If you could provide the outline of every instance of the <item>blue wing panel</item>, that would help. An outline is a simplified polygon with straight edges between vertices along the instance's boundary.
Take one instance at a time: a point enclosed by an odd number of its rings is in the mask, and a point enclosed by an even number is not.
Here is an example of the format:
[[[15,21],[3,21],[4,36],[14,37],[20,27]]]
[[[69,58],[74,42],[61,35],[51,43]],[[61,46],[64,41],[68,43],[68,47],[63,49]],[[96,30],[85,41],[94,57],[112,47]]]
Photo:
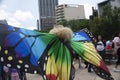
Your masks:
[[[19,43],[20,44],[16,46],[15,49],[15,50],[17,57],[26,57],[29,53],[30,55],[30,47],[26,40],[25,39],[23,40]]]
[[[83,31],[76,32],[75,31],[72,39],[76,41],[92,41],[92,39],[88,34],[87,32],[86,34],[86,32],[82,30]]]
[[[18,33],[18,32],[14,32],[10,34],[5,38],[4,44],[5,42],[5,46],[9,47],[13,47],[14,46],[24,37],[26,36],[23,35]]]
[[[41,56],[43,52],[46,48],[47,47],[45,43],[43,43],[41,39],[39,38],[41,37],[37,38],[35,43],[33,47],[32,46],[32,50],[33,54],[32,52],[30,60],[33,65],[37,65],[38,63],[37,62]]]
[[[28,38],[27,36],[26,40],[30,47],[31,45],[32,47],[33,42],[34,44],[35,38],[31,37]]]
[[[22,33],[26,35],[36,35],[36,32],[34,31],[21,28],[20,28],[18,32]]]
[[[34,31],[25,29],[20,28],[22,29],[19,29],[18,31],[10,33],[5,39],[5,43],[4,41],[6,47],[13,47],[16,54],[16,57],[25,57],[29,55],[30,53],[30,62],[35,66],[36,66],[39,64],[37,63],[43,53],[46,48],[47,45],[43,42],[40,36],[39,37],[35,37],[37,34],[38,36],[38,33]]]

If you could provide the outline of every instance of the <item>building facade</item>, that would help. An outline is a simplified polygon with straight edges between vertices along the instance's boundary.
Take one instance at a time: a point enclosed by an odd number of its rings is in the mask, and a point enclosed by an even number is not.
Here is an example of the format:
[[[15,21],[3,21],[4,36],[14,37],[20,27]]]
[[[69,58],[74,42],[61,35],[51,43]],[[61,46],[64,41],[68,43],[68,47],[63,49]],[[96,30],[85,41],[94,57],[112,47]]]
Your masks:
[[[82,5],[72,5],[65,4],[61,5],[58,5],[56,8],[56,19],[57,23],[58,23],[63,20],[67,20],[67,21],[71,20],[84,19],[85,19],[85,15],[84,6]]]
[[[103,11],[104,6],[108,4],[111,5],[112,8],[116,7],[120,7],[120,0],[106,0],[98,4],[98,9],[99,15],[101,15]]]
[[[55,17],[56,19],[55,14],[55,6],[59,5],[58,4],[58,0],[38,0],[39,10],[39,23],[40,21],[39,26],[40,28],[38,29],[45,30],[51,28],[55,23],[56,22],[55,19],[56,21]]]

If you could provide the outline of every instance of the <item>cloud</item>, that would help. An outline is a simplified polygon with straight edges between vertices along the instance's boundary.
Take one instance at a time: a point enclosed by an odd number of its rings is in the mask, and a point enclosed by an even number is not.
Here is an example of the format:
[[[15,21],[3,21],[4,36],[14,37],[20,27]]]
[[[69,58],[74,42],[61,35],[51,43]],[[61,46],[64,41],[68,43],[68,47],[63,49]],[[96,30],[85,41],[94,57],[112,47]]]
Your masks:
[[[3,9],[1,9],[0,12],[0,20],[5,20],[3,19],[7,20],[8,24],[16,26],[21,26],[20,22],[16,19],[12,13],[8,12]]]
[[[85,5],[84,3],[85,14],[87,19],[89,19],[89,16],[92,15],[92,7],[95,7],[95,5],[93,5],[86,3]]]
[[[0,19],[6,19],[8,17],[8,13],[6,11],[2,10],[0,10]]]
[[[32,14],[30,13],[32,12],[26,11],[16,10],[16,13],[15,11],[14,16],[17,20],[24,21],[31,19],[33,19],[34,18]]]
[[[27,28],[31,29],[35,28],[30,26],[32,25],[27,26],[24,24],[29,22],[32,21],[36,20],[35,19],[31,12],[29,11],[16,10],[13,12],[8,11],[7,9],[8,9],[7,5],[2,5],[4,4],[0,5],[0,20],[6,19],[9,25],[12,25],[18,27],[22,27],[23,25],[27,27],[24,28],[28,27]]]
[[[12,18],[8,18],[8,24],[13,25],[17,27],[20,27],[21,25],[21,23],[13,17],[14,18],[10,17]]]
[[[8,8],[7,5],[3,4],[0,6],[1,9],[7,9]]]

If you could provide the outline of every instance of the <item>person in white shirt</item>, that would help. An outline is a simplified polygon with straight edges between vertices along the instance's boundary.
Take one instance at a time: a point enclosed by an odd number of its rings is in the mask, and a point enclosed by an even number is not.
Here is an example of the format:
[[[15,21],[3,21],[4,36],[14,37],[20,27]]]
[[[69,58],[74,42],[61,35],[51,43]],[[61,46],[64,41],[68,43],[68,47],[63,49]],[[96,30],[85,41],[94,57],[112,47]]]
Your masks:
[[[101,35],[98,35],[98,41],[96,47],[97,50],[99,54],[100,54],[104,61],[105,57],[105,47],[103,42],[102,39]]]
[[[113,38],[114,47],[116,50],[117,51],[118,59],[116,63],[115,68],[117,68],[117,67],[120,63],[120,32],[118,33],[116,33],[114,39]]]

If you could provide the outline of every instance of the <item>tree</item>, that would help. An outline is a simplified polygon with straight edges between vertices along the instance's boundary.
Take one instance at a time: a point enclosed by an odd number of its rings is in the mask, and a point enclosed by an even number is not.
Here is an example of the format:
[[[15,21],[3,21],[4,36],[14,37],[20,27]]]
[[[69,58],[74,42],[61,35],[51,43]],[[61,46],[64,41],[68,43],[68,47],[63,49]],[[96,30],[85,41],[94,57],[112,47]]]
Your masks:
[[[88,28],[89,30],[89,20],[85,19],[81,19],[83,20],[72,20],[68,22],[69,24],[69,25],[73,31],[78,31],[84,28]]]
[[[60,25],[67,26],[68,21],[64,19],[59,22],[57,23]]]
[[[94,35],[95,33],[96,37],[99,33],[100,34],[106,39],[111,39],[114,33],[120,31],[120,8],[116,8],[116,7],[112,9],[113,8],[109,5],[107,5],[103,8],[103,12],[101,16],[97,18],[94,18],[94,19],[90,21],[90,29]]]
[[[99,28],[100,30],[101,26],[101,18],[95,17],[94,20],[90,20],[90,30],[96,37],[99,33],[100,34]]]
[[[74,31],[79,30],[78,28],[79,26],[78,25],[79,21],[77,20],[70,20],[68,23],[70,28]]]
[[[78,31],[84,28],[88,28],[89,30],[89,20],[85,19],[81,19],[83,20],[69,20],[71,21],[63,20],[61,21],[57,24],[61,24],[61,25],[70,27],[73,31]]]

